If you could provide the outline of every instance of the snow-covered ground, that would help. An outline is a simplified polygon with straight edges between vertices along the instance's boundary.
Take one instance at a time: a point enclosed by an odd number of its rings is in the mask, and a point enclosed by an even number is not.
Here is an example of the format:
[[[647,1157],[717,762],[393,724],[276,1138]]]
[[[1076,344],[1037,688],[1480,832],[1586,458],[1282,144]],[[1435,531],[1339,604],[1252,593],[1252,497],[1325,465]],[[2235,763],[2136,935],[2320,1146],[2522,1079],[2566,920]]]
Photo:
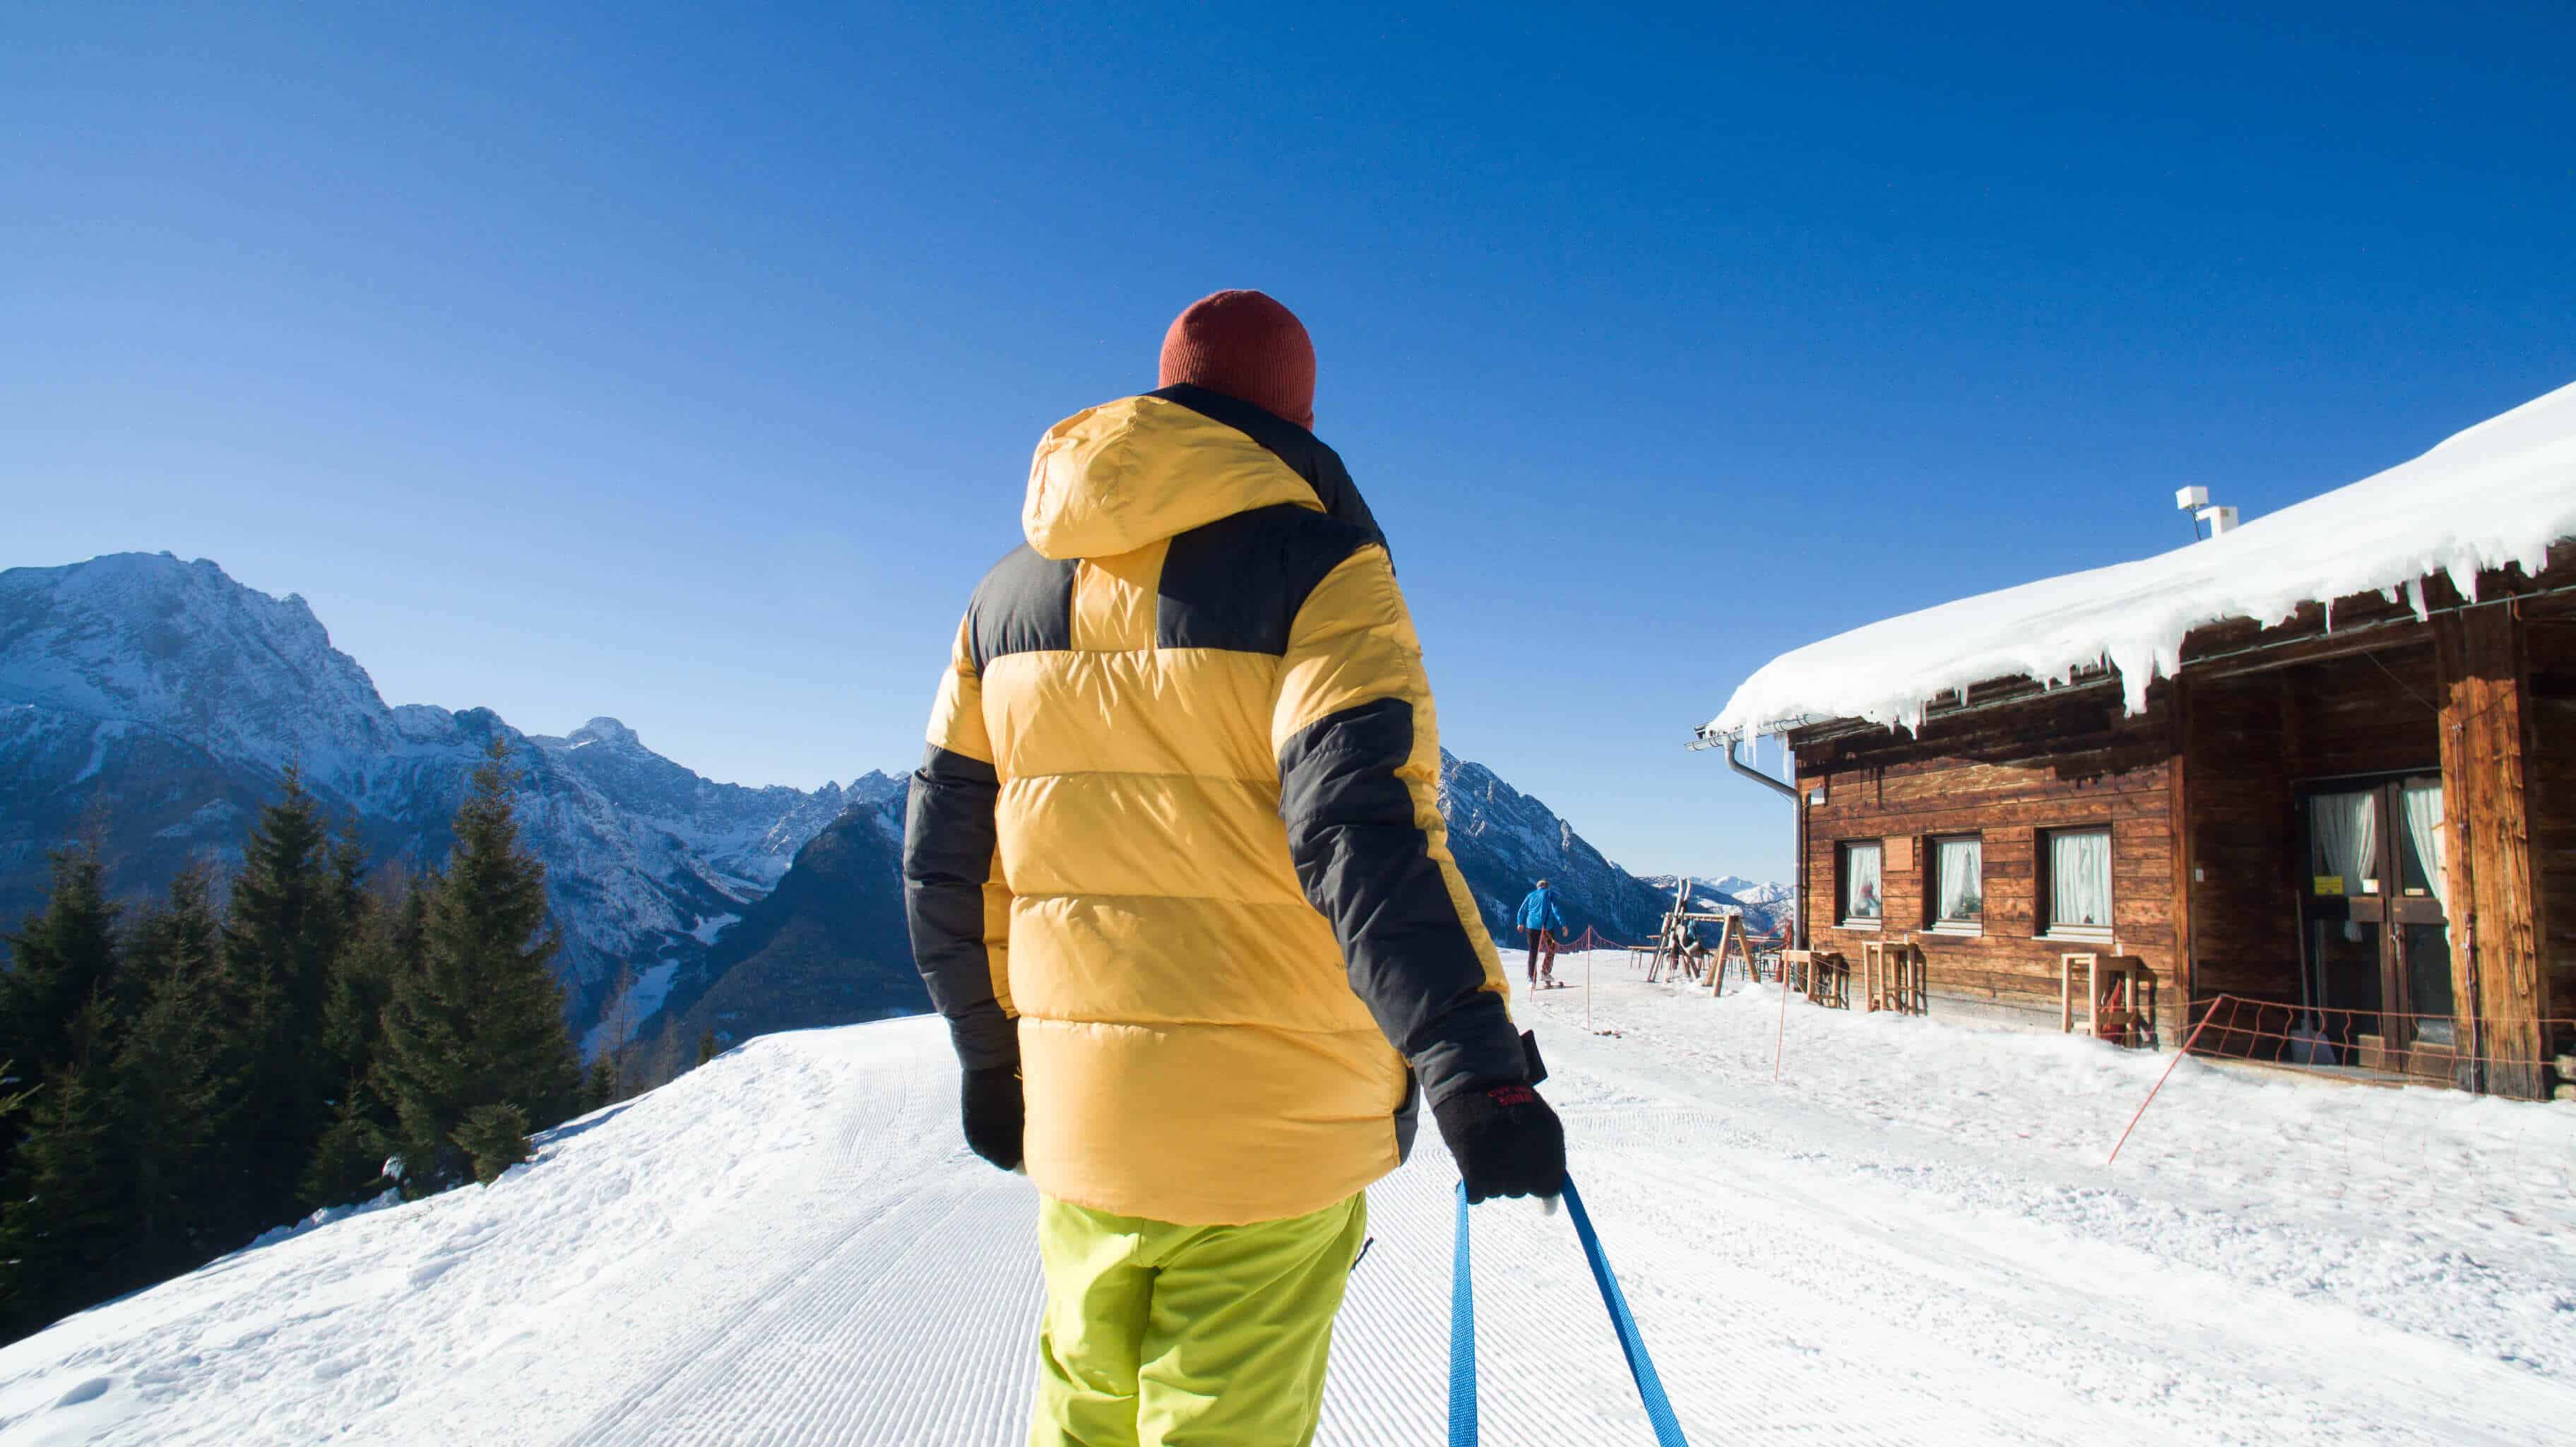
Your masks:
[[[2576,1440],[2576,1109],[2279,1081],[2184,1063],[2113,1170],[2102,1157],[2166,1058],[2081,1041],[1789,1007],[1782,1079],[1771,1079],[1779,996],[1763,989],[1721,999],[1633,980],[1622,956],[1595,956],[1592,1033],[1577,988],[1521,1004],[1541,1032],[1583,1187],[1693,1441],[1723,1443],[2533,1443]],[[551,1133],[538,1160],[487,1188],[349,1216],[243,1253],[0,1351],[0,1443],[1011,1443],[1022,1431],[1038,1298],[1028,1186],[966,1156],[952,1124],[953,1069],[937,1022],[911,1020],[758,1039],[652,1095]],[[1504,1202],[1477,1211],[1485,1440],[1499,1444],[1651,1441],[1565,1220]],[[1370,1193],[1375,1246],[1357,1272],[1338,1339],[1323,1440],[1348,1445],[1443,1440],[1451,1168],[1429,1129],[1414,1163]]]

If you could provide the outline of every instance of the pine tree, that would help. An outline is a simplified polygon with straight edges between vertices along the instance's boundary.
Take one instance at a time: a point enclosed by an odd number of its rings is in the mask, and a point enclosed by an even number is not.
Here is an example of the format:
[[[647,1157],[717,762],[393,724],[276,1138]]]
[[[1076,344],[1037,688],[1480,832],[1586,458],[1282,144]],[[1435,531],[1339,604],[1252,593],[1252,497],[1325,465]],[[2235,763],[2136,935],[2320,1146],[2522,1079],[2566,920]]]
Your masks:
[[[562,991],[547,969],[559,941],[541,933],[546,912],[543,866],[521,848],[509,796],[506,745],[496,739],[455,819],[455,851],[424,918],[420,969],[396,979],[385,1013],[379,1080],[395,1110],[406,1194],[416,1196],[456,1183],[467,1172],[507,1167],[499,1158],[516,1144],[524,1155],[526,1129],[550,1127],[568,1117],[578,1102],[581,1067],[564,1028]],[[515,1133],[501,1129],[508,1118],[502,1106],[519,1111]]]
[[[325,1005],[320,1043],[335,1091],[331,1119],[301,1180],[303,1200],[316,1207],[354,1200],[379,1182],[398,1126],[393,1106],[383,1093],[378,1076],[384,1012],[398,980],[418,972],[434,876],[424,883],[390,870],[376,880],[359,934],[335,964]]]
[[[702,1034],[698,1044],[694,1065],[702,1066],[712,1060],[718,1053],[716,1035],[712,1028],[708,1028]]]
[[[12,968],[0,980],[0,1045],[13,1065],[4,1089],[19,1108],[0,1113],[0,1140],[7,1152],[0,1179],[0,1333],[22,1335],[113,1290],[128,1268],[122,1204],[129,1183],[111,1147],[112,1110],[96,1085],[120,1037],[123,977],[115,927],[118,908],[105,901],[95,846],[84,845],[52,854],[53,883],[45,909],[10,939]]]
[[[513,1103],[478,1105],[468,1112],[453,1137],[468,1159],[477,1182],[488,1186],[514,1165],[526,1160],[533,1152],[524,1111]]]
[[[240,1050],[241,1101],[232,1177],[237,1207],[249,1221],[276,1224],[301,1213],[301,1181],[331,1120],[334,1089],[328,1055],[317,1048],[332,971],[348,945],[362,909],[362,862],[354,846],[332,841],[317,803],[290,765],[280,798],[265,807],[245,846],[245,862],[235,882],[223,937]]]
[[[47,1073],[28,1111],[27,1130],[12,1161],[5,1198],[0,1198],[0,1334],[14,1340],[132,1284],[123,1177],[110,1152],[111,1114],[107,1100],[91,1085],[89,1066],[75,1062]],[[82,1013],[103,1016],[104,1008],[95,1002]],[[104,1033],[104,1019],[89,1022],[93,1032]]]
[[[83,845],[52,853],[52,885],[44,912],[28,918],[18,934],[8,938],[12,967],[0,977],[0,1057],[13,1061],[21,1082],[34,1083],[106,1043],[85,1033],[112,1025],[116,1011],[94,1012],[89,1007],[117,988],[118,954],[115,932],[118,909],[103,897],[101,863],[94,848]]]
[[[583,1090],[583,1106],[585,1110],[596,1110],[616,1103],[623,1098],[618,1068],[613,1054],[604,1050],[590,1065]]]
[[[139,919],[126,955],[139,1005],[115,1056],[112,1081],[115,1154],[132,1191],[127,1204],[128,1247],[136,1284],[186,1270],[235,1243],[206,1185],[219,1174],[219,1156],[237,1100],[239,1080],[227,1072],[228,1054],[220,1007],[223,985],[220,929],[212,902],[212,871],[197,863],[173,878],[165,903]]]

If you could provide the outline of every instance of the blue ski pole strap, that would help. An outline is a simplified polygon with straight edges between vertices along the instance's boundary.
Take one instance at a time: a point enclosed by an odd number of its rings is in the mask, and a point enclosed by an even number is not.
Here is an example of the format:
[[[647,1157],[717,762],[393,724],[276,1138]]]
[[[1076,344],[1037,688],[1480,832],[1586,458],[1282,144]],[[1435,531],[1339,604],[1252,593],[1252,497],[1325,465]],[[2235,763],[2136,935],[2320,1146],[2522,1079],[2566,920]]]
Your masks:
[[[1470,1266],[1469,1205],[1463,1180],[1457,1190],[1455,1253],[1454,1261],[1449,1432],[1450,1447],[1477,1447],[1478,1433],[1473,1292]]]
[[[1581,1199],[1569,1175],[1564,1186],[1564,1199],[1660,1447],[1687,1447],[1687,1443]],[[1478,1447],[1477,1388],[1467,1195],[1463,1182],[1458,1189],[1454,1270],[1449,1447]]]
[[[1626,1358],[1660,1447],[1686,1447],[1686,1442],[1646,1347],[1571,1176],[1564,1181],[1563,1196]]]

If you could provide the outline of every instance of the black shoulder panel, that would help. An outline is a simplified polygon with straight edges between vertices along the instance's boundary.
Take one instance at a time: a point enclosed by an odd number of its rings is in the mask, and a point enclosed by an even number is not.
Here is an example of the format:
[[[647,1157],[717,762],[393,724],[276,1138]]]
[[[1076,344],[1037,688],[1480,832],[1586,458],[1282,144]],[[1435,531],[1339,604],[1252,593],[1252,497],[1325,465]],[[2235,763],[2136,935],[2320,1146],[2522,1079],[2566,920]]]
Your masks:
[[[979,673],[996,657],[1018,652],[1070,650],[1072,643],[1072,596],[1076,567],[1075,561],[1046,559],[1024,544],[996,564],[978,586],[969,607],[969,641]]]
[[[1204,648],[1285,655],[1295,617],[1315,587],[1340,563],[1377,539],[1361,529],[1298,505],[1286,504],[1239,513],[1175,536],[1170,544],[1160,577],[1156,643],[1161,648]]]
[[[1146,395],[1175,402],[1251,437],[1307,481],[1330,517],[1363,530],[1374,540],[1383,543],[1383,534],[1338,454],[1306,429],[1253,404],[1195,385],[1177,384]]]

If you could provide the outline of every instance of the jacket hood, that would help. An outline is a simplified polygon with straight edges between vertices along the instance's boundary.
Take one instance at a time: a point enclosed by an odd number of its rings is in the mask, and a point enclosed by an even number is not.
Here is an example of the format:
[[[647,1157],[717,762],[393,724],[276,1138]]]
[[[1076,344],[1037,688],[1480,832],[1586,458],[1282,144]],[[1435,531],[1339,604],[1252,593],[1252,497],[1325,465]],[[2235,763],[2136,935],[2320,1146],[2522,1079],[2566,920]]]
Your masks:
[[[1049,428],[1033,457],[1023,514],[1024,535],[1034,552],[1054,560],[1117,556],[1243,511],[1285,504],[1323,511],[1378,532],[1338,456],[1304,429],[1250,405],[1186,384],[1089,408]]]

